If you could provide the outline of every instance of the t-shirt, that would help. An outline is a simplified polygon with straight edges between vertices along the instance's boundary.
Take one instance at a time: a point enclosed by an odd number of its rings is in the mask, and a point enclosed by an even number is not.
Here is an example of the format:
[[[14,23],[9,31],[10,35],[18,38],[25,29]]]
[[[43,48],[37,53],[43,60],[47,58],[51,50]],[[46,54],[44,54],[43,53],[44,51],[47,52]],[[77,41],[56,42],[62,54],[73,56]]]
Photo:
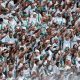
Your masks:
[[[18,79],[19,80],[24,80],[24,77],[23,76],[19,76]]]
[[[13,31],[14,31],[17,24],[15,20],[13,18],[10,22],[9,20],[9,24]]]
[[[9,35],[8,35],[4,37],[1,41],[4,43],[10,41],[10,39]]]
[[[29,23],[33,25],[35,25],[37,23],[37,19],[32,17],[31,19],[30,17]]]
[[[23,27],[24,25],[27,29],[28,27],[29,20],[27,18],[26,20],[22,20],[23,24]]]
[[[29,68],[25,70],[23,70],[23,75],[26,77],[30,77],[30,68]]]
[[[12,76],[11,78],[7,78],[7,80],[14,80],[14,78]]]
[[[61,17],[55,17],[53,21],[58,24],[61,25],[67,24],[66,23],[66,19]]]
[[[71,41],[69,40],[64,40],[63,45],[63,50],[67,47],[69,47],[70,49],[71,45]]]
[[[4,61],[4,57],[2,56],[0,56],[0,62],[3,62]]]

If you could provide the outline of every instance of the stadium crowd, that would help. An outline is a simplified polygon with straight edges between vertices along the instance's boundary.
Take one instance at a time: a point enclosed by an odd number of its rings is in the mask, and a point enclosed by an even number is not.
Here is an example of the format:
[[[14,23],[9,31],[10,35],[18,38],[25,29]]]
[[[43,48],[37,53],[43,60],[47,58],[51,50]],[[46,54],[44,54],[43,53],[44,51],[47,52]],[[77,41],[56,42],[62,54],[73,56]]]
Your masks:
[[[71,74],[78,73],[75,75],[79,75],[80,69],[80,0],[0,0],[0,80],[70,80],[66,78],[64,74],[66,73],[66,74],[71,72]],[[73,80],[80,80],[80,78],[78,79],[70,79]]]

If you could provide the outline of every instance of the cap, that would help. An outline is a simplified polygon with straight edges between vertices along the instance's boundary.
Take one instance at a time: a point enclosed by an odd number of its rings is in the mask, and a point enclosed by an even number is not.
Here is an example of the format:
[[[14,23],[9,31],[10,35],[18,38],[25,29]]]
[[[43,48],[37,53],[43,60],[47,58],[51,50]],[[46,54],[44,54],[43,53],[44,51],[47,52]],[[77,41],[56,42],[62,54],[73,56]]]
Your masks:
[[[16,29],[20,29],[19,25],[17,28],[16,26]]]
[[[23,30],[26,30],[26,27],[22,27]]]
[[[51,47],[53,45],[50,44],[46,47]]]
[[[49,40],[44,41],[47,43],[48,43],[51,41]]]
[[[40,51],[37,49],[34,51],[39,53]]]

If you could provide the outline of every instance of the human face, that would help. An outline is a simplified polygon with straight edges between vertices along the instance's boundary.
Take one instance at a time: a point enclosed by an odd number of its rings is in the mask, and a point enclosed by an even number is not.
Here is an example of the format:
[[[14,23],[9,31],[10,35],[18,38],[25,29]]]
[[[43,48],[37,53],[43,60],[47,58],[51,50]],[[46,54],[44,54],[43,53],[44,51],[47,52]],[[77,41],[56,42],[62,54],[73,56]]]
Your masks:
[[[0,5],[2,2],[2,0],[0,0]]]
[[[11,77],[12,77],[12,71],[9,71],[8,76]]]
[[[0,73],[4,72],[3,71],[3,69],[1,65],[0,67]]]
[[[77,45],[76,44],[72,47],[75,49],[77,49]]]

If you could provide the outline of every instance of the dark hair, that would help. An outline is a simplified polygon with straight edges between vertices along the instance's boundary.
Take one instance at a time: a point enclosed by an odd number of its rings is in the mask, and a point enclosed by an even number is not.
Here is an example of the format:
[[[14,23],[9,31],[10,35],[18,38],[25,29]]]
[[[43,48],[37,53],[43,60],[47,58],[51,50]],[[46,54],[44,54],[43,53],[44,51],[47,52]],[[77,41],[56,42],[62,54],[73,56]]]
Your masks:
[[[29,53],[26,57],[25,55],[25,59],[28,60],[30,59],[30,55]]]
[[[73,45],[73,49],[78,50],[78,46],[75,44]],[[77,47],[75,47],[76,45]]]
[[[21,46],[20,51],[24,51],[24,48],[22,47]]]
[[[44,51],[48,51],[50,48],[51,47],[46,47],[48,48]]]
[[[3,22],[3,18],[0,18],[0,23]]]
[[[18,1],[19,0],[13,0],[14,2],[15,5]]]

